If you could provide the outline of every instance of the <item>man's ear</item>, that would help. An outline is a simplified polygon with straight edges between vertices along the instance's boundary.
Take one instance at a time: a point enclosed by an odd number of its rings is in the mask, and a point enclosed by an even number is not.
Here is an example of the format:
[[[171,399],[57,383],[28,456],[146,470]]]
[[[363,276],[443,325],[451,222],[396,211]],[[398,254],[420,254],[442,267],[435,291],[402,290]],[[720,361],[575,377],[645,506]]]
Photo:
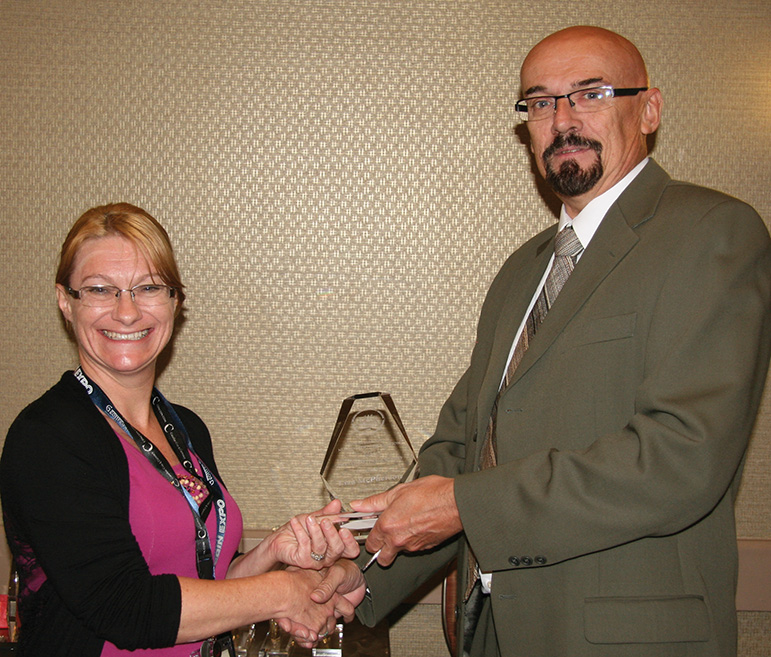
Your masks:
[[[646,135],[653,134],[658,128],[660,123],[663,101],[661,93],[658,88],[652,88],[645,92],[645,102],[642,110],[641,119],[641,132]]]

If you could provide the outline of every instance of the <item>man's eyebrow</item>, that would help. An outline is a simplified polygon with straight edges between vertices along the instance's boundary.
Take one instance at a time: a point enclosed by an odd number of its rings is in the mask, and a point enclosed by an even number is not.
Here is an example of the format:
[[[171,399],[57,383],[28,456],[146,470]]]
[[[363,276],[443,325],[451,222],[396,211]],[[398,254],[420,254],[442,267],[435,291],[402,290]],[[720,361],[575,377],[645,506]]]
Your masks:
[[[546,88],[542,85],[536,85],[529,88],[524,92],[524,96],[527,96],[537,92],[544,92]]]
[[[595,77],[579,81],[573,84],[574,88],[579,88],[584,87],[602,82],[605,80],[601,77]]]
[[[594,77],[574,82],[571,86],[576,89],[603,82],[605,81],[602,77]],[[542,93],[546,91],[546,88],[542,85],[533,85],[524,92],[523,96],[529,96],[535,93]]]

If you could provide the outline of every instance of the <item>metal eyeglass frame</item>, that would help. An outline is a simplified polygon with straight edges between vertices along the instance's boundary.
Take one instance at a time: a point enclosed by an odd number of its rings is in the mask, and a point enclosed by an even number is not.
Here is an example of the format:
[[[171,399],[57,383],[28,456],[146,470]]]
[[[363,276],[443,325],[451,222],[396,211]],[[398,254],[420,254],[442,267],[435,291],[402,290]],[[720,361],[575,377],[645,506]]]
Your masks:
[[[546,95],[534,96],[518,100],[515,104],[515,108],[523,121],[538,121],[548,119],[548,114],[541,118],[535,119],[530,118],[528,112],[528,102],[543,99],[554,99],[554,113],[556,113],[558,100],[563,98],[567,99],[572,109],[576,108],[576,104],[571,97],[577,94],[598,90],[607,91],[611,92],[611,98],[615,97],[634,96],[649,89],[649,87],[627,88],[616,88],[610,85],[604,85],[579,89],[563,95]],[[580,112],[587,112],[587,110],[576,110]],[[605,107],[593,111],[601,111]],[[589,113],[594,110],[588,110]]]

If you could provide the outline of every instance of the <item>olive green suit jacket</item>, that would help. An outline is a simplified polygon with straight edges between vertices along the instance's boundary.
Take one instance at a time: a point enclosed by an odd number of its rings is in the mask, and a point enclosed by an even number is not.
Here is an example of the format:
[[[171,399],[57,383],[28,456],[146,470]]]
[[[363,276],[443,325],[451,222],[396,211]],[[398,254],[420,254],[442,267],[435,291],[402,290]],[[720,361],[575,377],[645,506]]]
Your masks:
[[[478,471],[481,443],[514,336],[551,256],[556,225],[531,239],[510,257],[493,282],[483,306],[470,365],[441,410],[436,431],[420,451],[421,476],[436,474],[455,477],[455,497],[464,529],[463,535],[428,553],[400,556],[389,569],[374,566],[366,572],[371,595],[357,612],[366,623],[376,622],[456,553],[463,565],[469,543],[483,570],[493,572],[492,589],[475,636],[473,655],[517,657],[646,656],[726,656],[735,654],[737,553],[733,510],[743,459],[765,382],[771,342],[771,246],[766,226],[750,206],[720,193],[673,180],[651,160],[609,210],[534,339],[499,404],[497,424],[498,467]],[[465,589],[465,568],[460,569],[459,595]]]

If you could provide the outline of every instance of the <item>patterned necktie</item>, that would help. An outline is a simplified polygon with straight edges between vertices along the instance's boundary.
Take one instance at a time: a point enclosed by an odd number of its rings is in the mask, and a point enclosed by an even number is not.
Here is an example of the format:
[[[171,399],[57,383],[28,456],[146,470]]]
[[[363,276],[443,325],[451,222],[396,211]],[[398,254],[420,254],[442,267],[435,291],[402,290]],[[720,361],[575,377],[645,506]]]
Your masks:
[[[555,250],[554,260],[544,285],[529,315],[511,358],[493,406],[481,452],[480,469],[494,467],[497,462],[496,421],[498,404],[502,393],[508,386],[515,371],[541,323],[570,275],[583,248],[572,226],[567,226],[555,236],[554,246]],[[478,571],[475,557],[469,548],[469,557],[467,585],[464,600],[468,599],[478,578]]]

